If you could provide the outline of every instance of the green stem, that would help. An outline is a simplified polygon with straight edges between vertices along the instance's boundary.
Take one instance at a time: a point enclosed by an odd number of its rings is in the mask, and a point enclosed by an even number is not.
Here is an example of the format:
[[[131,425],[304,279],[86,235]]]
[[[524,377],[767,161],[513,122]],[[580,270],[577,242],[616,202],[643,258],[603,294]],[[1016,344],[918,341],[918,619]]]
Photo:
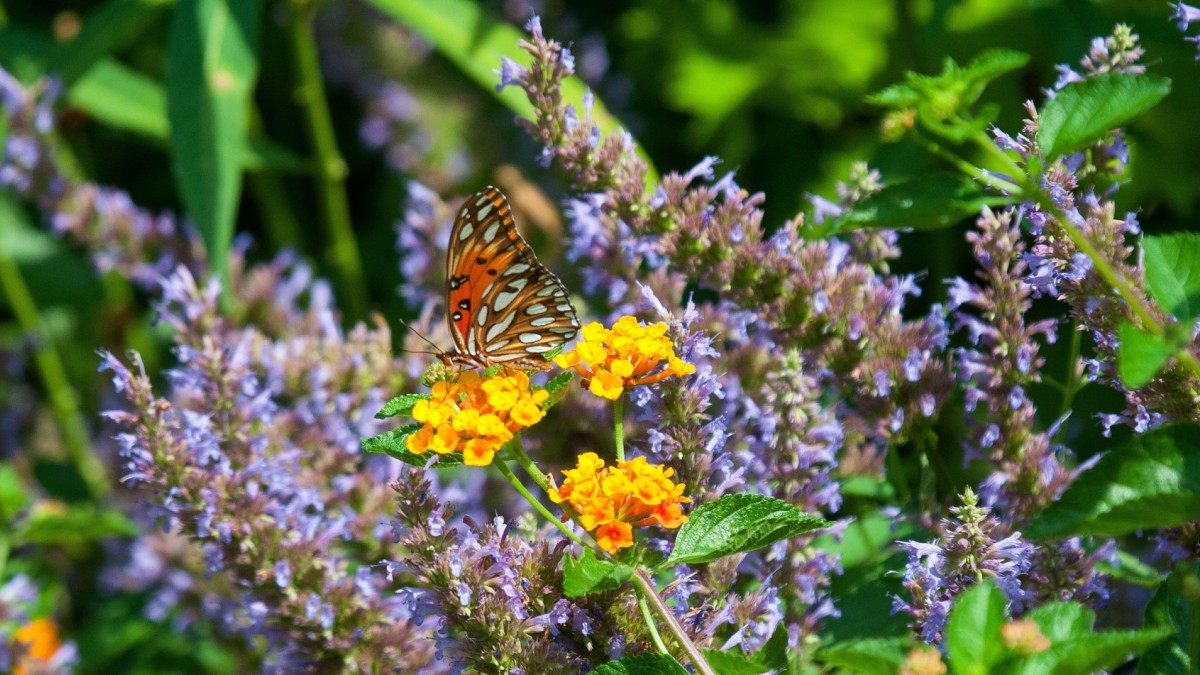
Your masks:
[[[622,393],[614,403],[614,437],[616,457],[619,462],[625,462],[623,423],[624,394]]]
[[[641,591],[641,595],[664,621],[674,637],[686,653],[697,673],[704,675],[717,675],[700,650],[692,641],[674,615],[661,599],[653,582],[649,577],[645,569],[639,567],[635,571],[632,579]]]
[[[316,172],[317,194],[321,209],[321,220],[328,243],[327,260],[339,276],[342,294],[339,299],[348,319],[357,319],[365,316],[366,290],[362,266],[352,227],[345,182],[348,170],[338,148],[320,71],[313,26],[316,6],[311,0],[291,0],[289,28],[294,64],[298,81],[295,95],[305,118],[312,149],[316,156]]]
[[[586,543],[574,533],[560,520],[556,517],[538,500],[533,496],[503,460],[492,462],[500,472],[531,505],[540,514],[554,525],[561,532],[570,539],[581,546],[588,547]]]
[[[669,655],[669,652],[658,631],[657,626],[646,601],[644,593],[638,591],[638,604],[652,638],[660,653]]]
[[[17,266],[4,247],[0,247],[0,289],[6,295],[21,328],[34,346],[34,361],[62,435],[67,455],[95,498],[107,495],[111,489],[104,467],[93,451],[84,419],[79,409],[77,395],[68,378],[62,362],[47,333],[35,302]]]
[[[929,152],[942,159],[956,168],[966,176],[991,188],[1012,194],[1020,193],[1020,185],[985,173],[983,169],[942,148],[941,145],[919,134],[910,135]]]
[[[273,249],[277,249],[290,247],[303,250],[304,239],[291,204],[280,176],[274,172],[265,170],[257,172],[247,172],[248,184],[258,206],[267,237]],[[251,105],[250,128],[251,138],[265,138],[264,126],[260,115],[255,107]]]
[[[1069,412],[1072,408],[1074,395],[1079,391],[1078,361],[1081,344],[1081,333],[1072,326],[1066,377],[1064,384],[1064,395],[1058,417],[1061,418]],[[1065,432],[1065,426],[1059,432]]]
[[[1051,197],[1042,190],[1030,186],[1026,191],[1027,195],[1032,195],[1038,205],[1055,219],[1077,248],[1091,260],[1093,267],[1106,283],[1118,292],[1125,301],[1133,315],[1140,320],[1144,329],[1159,337],[1165,336],[1165,324],[1154,315],[1152,310],[1125,276],[1117,271],[1075,224],[1071,223],[1065,213]],[[1188,347],[1177,351],[1175,357],[1195,375],[1200,376],[1200,363]]]
[[[509,447],[508,451],[511,455],[531,477],[539,487],[544,491],[548,491],[549,487],[549,479],[534,463],[525,451],[521,439],[517,436],[514,443]]]

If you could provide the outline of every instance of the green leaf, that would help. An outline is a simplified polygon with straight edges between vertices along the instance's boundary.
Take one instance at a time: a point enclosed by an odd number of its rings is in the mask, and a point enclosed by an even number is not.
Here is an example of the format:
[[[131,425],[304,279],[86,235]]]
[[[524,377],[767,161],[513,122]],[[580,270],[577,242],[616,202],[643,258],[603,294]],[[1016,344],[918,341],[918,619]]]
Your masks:
[[[157,140],[166,141],[169,127],[166,112],[166,97],[161,85],[152,79],[118,62],[107,60],[95,64],[67,91],[66,98],[70,104],[83,110],[97,120],[114,128],[132,132]]]
[[[627,657],[601,665],[591,671],[589,675],[688,675],[688,671],[683,668],[676,660],[664,654],[656,653],[647,653],[634,656]]]
[[[741,651],[740,647],[735,647],[730,651],[722,651],[715,649],[702,649],[706,659],[716,673],[720,675],[760,675],[771,672],[772,669],[757,662]]]
[[[1051,642],[1051,648],[1027,658],[1020,673],[1050,673],[1064,675],[1110,671],[1130,660],[1131,655],[1139,654],[1167,637],[1169,630],[1165,629],[1109,631],[1082,635],[1057,643]]]
[[[563,591],[568,598],[576,598],[594,592],[618,588],[631,577],[634,571],[631,566],[620,563],[596,558],[591,548],[584,548],[581,557],[577,559],[568,555],[563,558]]]
[[[31,512],[28,524],[19,534],[20,539],[27,543],[46,544],[75,544],[93,541],[112,536],[132,536],[138,534],[139,528],[121,512],[110,509],[98,509],[92,506],[83,504],[73,504],[60,511],[41,508],[36,508]]]
[[[542,407],[544,411],[559,403],[566,394],[568,390],[568,385],[573,381],[574,375],[574,371],[563,371],[556,375],[547,382],[545,389],[550,395]]]
[[[241,186],[248,111],[258,66],[255,51],[260,0],[180,0],[174,11],[168,44],[167,65],[167,112],[170,125],[170,150],[173,170],[184,206],[200,231],[215,272],[223,277],[232,239]]]
[[[1141,330],[1127,320],[1123,320],[1118,328],[1119,343],[1118,356],[1118,373],[1122,382],[1129,388],[1140,388],[1151,380],[1170,356],[1176,351],[1175,346],[1164,337],[1155,335]]]
[[[368,0],[368,4],[403,24],[431,43],[438,52],[484,89],[491,93],[516,114],[527,120],[534,120],[533,108],[524,92],[515,87],[506,87],[497,92],[498,78],[496,72],[504,55],[519,63],[528,63],[529,55],[518,47],[518,42],[528,37],[524,32],[489,15],[483,7],[471,0]],[[622,130],[618,121],[595,97],[591,114],[592,120],[604,135]],[[562,91],[565,102],[580,105],[588,86],[576,76],[563,81]],[[658,180],[653,164],[640,145],[634,145],[649,168],[646,180],[652,184]]]
[[[1001,206],[1016,202],[1014,197],[987,190],[977,182],[961,174],[942,172],[887,186],[856,204],[829,224],[813,228],[823,237],[840,231],[870,228],[893,229],[910,228],[920,230],[934,229],[952,226],[967,218],[978,216],[982,208]]]
[[[867,675],[894,675],[906,659],[907,653],[913,644],[909,639],[892,638],[890,639],[866,639],[843,642],[821,648],[816,655],[818,661],[842,671]]]
[[[383,419],[398,416],[405,416],[410,415],[417,402],[421,400],[427,400],[431,398],[431,394],[413,393],[407,393],[395,397],[388,402],[380,411],[375,414],[375,419]]]
[[[59,73],[65,85],[69,87],[101,59],[134,43],[157,21],[163,10],[172,4],[172,0],[111,0],[87,15],[77,36],[58,50],[50,65],[50,69]]]
[[[1143,263],[1147,285],[1151,295],[1160,306],[1184,323],[1190,323],[1200,315],[1200,233],[1182,232],[1164,236],[1145,236],[1142,241]]]
[[[11,522],[22,508],[29,504],[30,498],[24,487],[23,483],[12,465],[4,462],[0,467],[0,518],[5,522]],[[5,116],[0,116],[1,120]]]
[[[1067,534],[1119,536],[1143,529],[1178,526],[1194,520],[1200,509],[1200,427],[1190,424],[1165,426],[1133,438],[1125,445],[1108,453],[1096,465],[1079,475],[1063,494],[1040,513],[1026,531],[1026,536],[1036,539]]]
[[[715,501],[701,505],[689,515],[689,519],[679,530],[673,550],[663,565],[691,564],[711,561],[730,554],[754,550],[791,537],[830,525],[824,519],[803,512],[784,501],[758,494],[728,494]]]
[[[1168,94],[1172,86],[1169,79],[1149,74],[1138,75],[1110,72],[1066,85],[1045,106],[1040,115],[1037,142],[1044,155],[1050,159],[1085,148],[1110,131],[1127,123],[1155,105]]]
[[[1042,635],[1053,644],[1088,634],[1092,631],[1095,620],[1095,613],[1090,609],[1078,603],[1060,601],[1048,603],[1037,608],[1030,612],[1027,617],[1037,623]]]
[[[781,622],[772,635],[759,651],[754,655],[757,662],[777,671],[782,671],[788,667],[788,656],[787,652],[789,636],[785,623]]]
[[[1143,622],[1146,627],[1166,628],[1170,633],[1167,639],[1145,652],[1139,661],[1137,671],[1138,675],[1186,675],[1195,671],[1186,647],[1192,635],[1192,628],[1200,618],[1193,610],[1194,604],[1176,587],[1180,574],[1161,584],[1146,607]],[[1200,577],[1200,562],[1193,567],[1192,578]]]
[[[972,587],[959,596],[950,612],[946,628],[945,645],[949,663],[957,675],[985,675],[990,672],[991,667],[1004,656],[1004,650],[1000,629],[1005,620],[1005,608],[1007,601],[1002,592],[990,581],[985,581]]]
[[[417,454],[410,452],[405,445],[406,438],[420,429],[423,425],[419,423],[412,423],[377,435],[373,437],[365,438],[361,440],[362,449],[366,452],[383,453],[413,466],[419,467],[444,468],[459,466],[463,464],[462,454],[458,452],[444,455],[439,455],[435,453]],[[435,458],[431,464],[431,458]]]

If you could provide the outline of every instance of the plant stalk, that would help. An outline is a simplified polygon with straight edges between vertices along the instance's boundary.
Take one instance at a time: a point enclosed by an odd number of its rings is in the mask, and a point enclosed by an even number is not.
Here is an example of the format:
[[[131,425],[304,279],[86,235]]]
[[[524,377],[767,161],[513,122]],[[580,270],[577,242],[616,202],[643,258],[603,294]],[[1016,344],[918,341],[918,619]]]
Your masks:
[[[674,615],[662,600],[657,591],[653,582],[649,577],[645,569],[639,567],[635,571],[632,579],[639,588],[642,596],[650,605],[664,620],[676,640],[684,650],[696,671],[699,675],[717,675],[697,646],[692,641]]]

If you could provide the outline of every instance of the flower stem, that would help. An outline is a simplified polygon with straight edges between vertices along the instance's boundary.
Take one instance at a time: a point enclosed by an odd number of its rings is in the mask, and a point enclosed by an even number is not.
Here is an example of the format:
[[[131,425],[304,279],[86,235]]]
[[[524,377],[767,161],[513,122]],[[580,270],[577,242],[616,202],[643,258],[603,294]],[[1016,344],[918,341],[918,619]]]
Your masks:
[[[519,463],[542,490],[548,491],[549,485],[549,479],[536,465],[524,450],[522,441],[518,435],[513,443],[508,449],[513,458]]]
[[[623,393],[614,401],[614,436],[616,457],[619,462],[625,462],[623,423],[624,394]]]
[[[321,209],[321,220],[328,243],[326,262],[334,268],[340,279],[341,292],[339,300],[349,320],[365,316],[366,290],[361,262],[351,223],[345,180],[348,170],[338,148],[320,71],[314,32],[315,1],[309,0],[292,0],[289,4],[289,33],[295,70],[298,79],[295,95],[304,116],[312,149],[316,156],[315,167],[317,194]]]
[[[33,345],[34,361],[62,435],[67,455],[95,498],[107,495],[111,489],[105,469],[93,451],[84,419],[79,409],[77,395],[68,378],[62,360],[46,332],[36,304],[17,266],[4,247],[0,247],[0,288],[6,297],[29,343]]]
[[[650,605],[665,621],[672,634],[686,653],[697,673],[704,675],[716,675],[714,671],[700,650],[692,641],[674,615],[662,600],[657,591],[653,582],[649,577],[645,569],[639,567],[635,571],[632,579],[640,590],[643,598],[648,601]]]
[[[506,464],[501,460],[493,463],[500,472],[531,505],[541,515],[549,521],[567,537],[581,546],[588,546],[585,542],[574,533],[560,520],[556,517],[538,500],[534,497]]]
[[[656,623],[651,613],[644,594],[638,590],[638,604],[650,633],[653,641],[661,653],[669,655],[669,652],[658,631]]]

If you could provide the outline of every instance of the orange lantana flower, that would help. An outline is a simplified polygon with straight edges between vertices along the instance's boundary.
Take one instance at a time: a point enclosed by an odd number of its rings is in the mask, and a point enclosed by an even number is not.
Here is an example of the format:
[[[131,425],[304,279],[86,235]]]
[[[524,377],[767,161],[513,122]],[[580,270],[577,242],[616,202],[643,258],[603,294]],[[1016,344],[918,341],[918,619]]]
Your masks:
[[[577,515],[579,524],[593,534],[601,548],[612,554],[633,544],[632,527],[654,525],[675,529],[687,521],[679,504],[691,501],[682,495],[686,485],[672,482],[673,469],[649,463],[643,456],[608,467],[594,452],[580,455],[576,468],[563,471],[565,478],[561,487],[550,487],[549,496],[557,504],[568,503]]]
[[[546,415],[542,407],[549,395],[546,390],[532,390],[528,375],[521,371],[503,372],[486,378],[475,371],[465,371],[454,381],[440,381],[433,384],[430,399],[418,401],[413,408],[412,416],[424,425],[404,441],[408,450],[416,454],[423,454],[430,451],[440,454],[462,452],[464,465],[485,466],[491,463],[496,452],[521,429],[534,425]]]
[[[13,670],[14,675],[22,675],[27,672],[27,668],[32,668],[36,670],[38,666],[43,666],[51,660],[62,646],[58,631],[57,625],[52,619],[43,617],[34,619],[17,630],[13,636],[16,641],[25,645],[25,651]]]
[[[673,375],[682,376],[695,372],[695,366],[678,359],[664,322],[643,326],[632,316],[623,316],[608,330],[595,321],[581,328],[581,338],[573,351],[555,356],[554,363],[560,367],[573,369],[593,394],[615,401],[627,390],[635,386],[653,384]]]

